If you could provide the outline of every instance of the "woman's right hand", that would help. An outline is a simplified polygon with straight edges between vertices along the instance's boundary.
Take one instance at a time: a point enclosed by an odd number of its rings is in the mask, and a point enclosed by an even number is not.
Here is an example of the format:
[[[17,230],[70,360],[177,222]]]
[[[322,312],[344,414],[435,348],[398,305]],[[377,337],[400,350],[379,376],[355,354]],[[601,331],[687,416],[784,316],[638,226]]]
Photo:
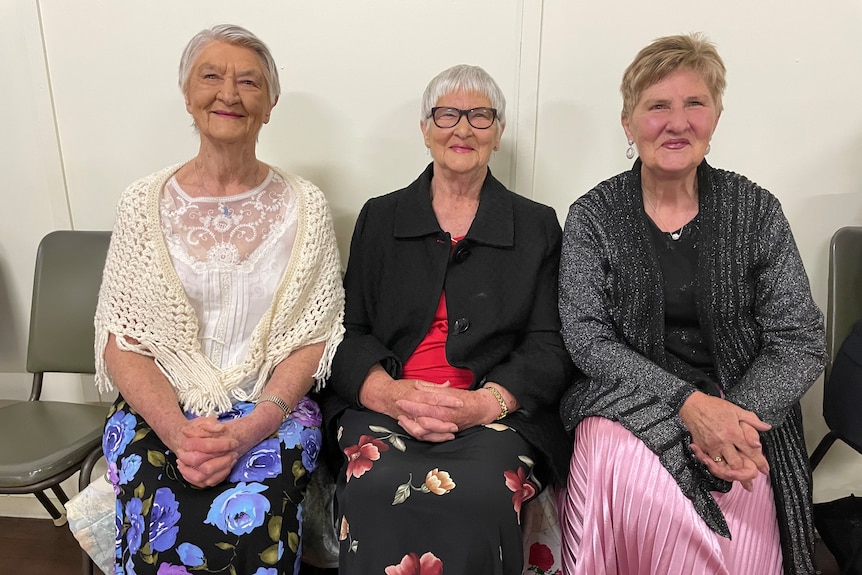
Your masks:
[[[219,484],[227,478],[237,460],[239,441],[229,434],[228,426],[212,417],[197,417],[176,428],[171,434],[171,438],[164,443],[176,454],[178,469],[186,481],[198,487],[210,487]]]
[[[771,429],[770,425],[760,420],[757,415],[721,398],[710,396],[699,391],[694,393],[684,402],[679,414],[692,436],[692,450],[695,455],[716,477],[729,481],[738,481],[749,491],[757,473],[769,473],[769,468],[759,438],[759,432]]]
[[[371,368],[360,390],[360,403],[366,408],[386,415],[401,422],[408,418],[411,422],[407,427],[401,426],[416,439],[435,442],[447,441],[453,439],[458,427],[456,423],[428,416],[414,417],[399,407],[398,402],[403,400],[435,407],[457,409],[463,407],[463,401],[453,395],[431,391],[425,391],[422,384],[435,385],[430,383],[412,379],[394,379],[378,364]]]

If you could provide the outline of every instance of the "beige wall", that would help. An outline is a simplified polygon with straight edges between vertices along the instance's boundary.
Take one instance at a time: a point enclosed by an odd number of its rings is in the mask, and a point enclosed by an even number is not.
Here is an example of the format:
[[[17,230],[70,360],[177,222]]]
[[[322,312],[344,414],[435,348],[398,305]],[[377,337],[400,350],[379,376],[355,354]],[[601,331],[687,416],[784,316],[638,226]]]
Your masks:
[[[109,229],[119,192],[134,179],[195,154],[197,145],[176,84],[176,67],[184,42],[201,28],[224,21],[245,25],[271,46],[282,73],[282,97],[260,139],[259,157],[313,180],[327,193],[344,255],[355,217],[364,200],[409,183],[428,161],[418,129],[419,98],[427,81],[444,67],[463,62],[483,65],[498,81],[507,96],[509,125],[491,169],[518,192],[554,206],[562,222],[569,204],[596,183],[627,168],[624,136],[619,124],[618,78],[636,51],[656,35],[703,30],[717,43],[729,69],[724,113],[712,145],[710,163],[746,174],[779,196],[796,235],[818,303],[825,304],[826,251],[830,234],[841,225],[862,225],[862,187],[855,161],[862,139],[862,5],[856,0],[832,0],[827,11],[807,2],[727,0],[723,3],[675,0],[596,2],[561,0],[486,0],[427,2],[417,0],[217,1],[0,0],[0,89],[3,112],[0,166],[4,175],[0,235],[0,397],[22,397],[29,377],[23,373],[33,260],[37,243],[46,232],[58,228]],[[834,448],[815,475],[816,499],[829,499],[859,488],[862,462],[843,446]],[[811,448],[825,431],[820,412],[820,383],[803,400]],[[52,388],[47,394],[74,399],[94,397],[89,379],[70,392]]]

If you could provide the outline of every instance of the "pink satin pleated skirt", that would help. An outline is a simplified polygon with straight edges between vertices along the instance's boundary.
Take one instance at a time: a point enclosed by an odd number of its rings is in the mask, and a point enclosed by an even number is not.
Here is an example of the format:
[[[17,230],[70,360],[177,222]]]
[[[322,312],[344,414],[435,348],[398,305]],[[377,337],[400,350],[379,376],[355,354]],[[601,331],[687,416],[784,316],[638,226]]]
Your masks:
[[[782,575],[782,557],[772,488],[768,476],[760,474],[754,482],[753,493],[746,492],[737,481],[728,493],[712,493],[729,525],[732,539],[725,538],[710,530],[654,453],[641,441],[618,423],[599,417],[589,417],[578,425],[567,488],[560,499],[563,574],[568,575],[637,575],[644,574],[753,575]]]

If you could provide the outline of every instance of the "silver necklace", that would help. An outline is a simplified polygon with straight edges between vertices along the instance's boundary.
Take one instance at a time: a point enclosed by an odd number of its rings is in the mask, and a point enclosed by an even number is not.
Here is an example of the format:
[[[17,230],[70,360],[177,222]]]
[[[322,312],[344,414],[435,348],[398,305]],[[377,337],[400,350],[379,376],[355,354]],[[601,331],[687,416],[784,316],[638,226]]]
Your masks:
[[[652,209],[656,217],[657,217],[662,228],[667,228],[669,227],[664,221],[661,217],[656,204],[651,200],[646,192],[644,192],[643,196],[646,200]],[[677,241],[681,238],[683,232],[686,224],[685,223],[682,227],[675,231],[671,232],[664,232],[669,235],[672,240]]]
[[[204,183],[202,175],[199,169],[197,159],[194,163],[195,173],[198,180],[198,184],[199,188],[203,191],[204,197],[214,197],[208,189]],[[217,205],[217,209],[224,217],[228,217],[230,213],[228,208],[223,201],[219,201]]]

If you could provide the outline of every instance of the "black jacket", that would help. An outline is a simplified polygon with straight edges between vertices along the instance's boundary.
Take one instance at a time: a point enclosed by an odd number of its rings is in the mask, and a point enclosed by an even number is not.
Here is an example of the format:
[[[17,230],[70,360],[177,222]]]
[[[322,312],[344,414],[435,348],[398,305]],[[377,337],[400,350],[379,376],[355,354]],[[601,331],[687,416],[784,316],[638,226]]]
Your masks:
[[[565,477],[572,443],[557,414],[559,399],[575,371],[561,339],[557,299],[557,278],[562,231],[553,209],[514,194],[488,173],[482,189],[478,211],[467,235],[452,250],[449,234],[441,230],[432,209],[430,194],[433,163],[407,188],[367,201],[356,222],[346,276],[345,338],[336,353],[324,403],[325,416],[330,421],[349,406],[359,409],[358,392],[370,368],[379,362],[393,378],[400,378],[403,364],[421,342],[432,322],[441,293],[445,288],[450,334],[445,348],[450,364],[473,370],[473,389],[490,380],[501,384],[517,398],[521,408],[503,421],[517,430],[546,457],[536,465],[548,465],[557,481]]]

